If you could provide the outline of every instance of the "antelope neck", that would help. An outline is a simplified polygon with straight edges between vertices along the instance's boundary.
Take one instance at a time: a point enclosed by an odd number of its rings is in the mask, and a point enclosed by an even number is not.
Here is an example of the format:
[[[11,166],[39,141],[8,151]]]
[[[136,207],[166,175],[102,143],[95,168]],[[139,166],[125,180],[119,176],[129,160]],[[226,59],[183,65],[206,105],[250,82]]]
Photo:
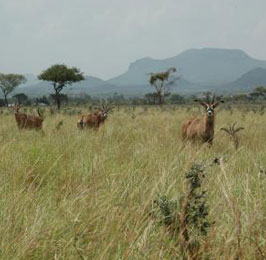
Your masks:
[[[205,123],[206,129],[208,129],[212,127],[213,127],[215,119],[214,113],[211,117],[207,117],[209,116],[205,115]]]
[[[97,114],[97,118],[100,120],[103,120],[104,118],[103,114],[99,113],[101,114]]]

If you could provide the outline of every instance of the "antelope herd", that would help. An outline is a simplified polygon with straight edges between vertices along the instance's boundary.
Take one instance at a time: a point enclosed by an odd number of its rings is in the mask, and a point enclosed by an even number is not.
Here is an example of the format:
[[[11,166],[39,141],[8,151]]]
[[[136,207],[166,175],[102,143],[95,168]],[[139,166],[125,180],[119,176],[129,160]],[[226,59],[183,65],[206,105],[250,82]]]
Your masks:
[[[215,109],[219,104],[225,102],[219,98],[216,98],[215,95],[211,98],[208,94],[205,102],[199,99],[195,100],[195,101],[205,108],[205,113],[203,117],[199,118],[194,117],[190,119],[182,125],[181,131],[183,142],[187,141],[205,143],[212,145],[214,136],[215,113]],[[77,124],[78,129],[92,129],[96,130],[103,124],[112,108],[108,105],[102,105],[101,107],[97,108],[97,110],[94,114],[82,115]],[[44,119],[38,108],[38,116],[28,115],[19,111],[22,106],[20,105],[14,105],[13,108],[14,113],[16,122],[19,129],[32,129],[41,130]]]

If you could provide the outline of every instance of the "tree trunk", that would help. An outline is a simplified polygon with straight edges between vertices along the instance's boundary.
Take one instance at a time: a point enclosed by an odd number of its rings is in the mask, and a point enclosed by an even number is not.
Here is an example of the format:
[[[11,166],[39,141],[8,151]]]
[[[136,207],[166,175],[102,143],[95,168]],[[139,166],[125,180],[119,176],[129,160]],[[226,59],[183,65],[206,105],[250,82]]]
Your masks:
[[[61,106],[59,93],[57,92],[56,91],[55,96],[57,107],[57,109],[60,110]]]
[[[164,101],[164,89],[163,88],[164,82],[162,79],[161,83],[160,88],[159,88],[157,93],[158,97],[158,105],[162,105]]]
[[[4,97],[6,106],[7,108],[8,106],[7,94],[4,93]]]
[[[163,97],[161,93],[162,92],[158,92],[157,94],[158,98],[158,105],[162,105],[163,103]]]

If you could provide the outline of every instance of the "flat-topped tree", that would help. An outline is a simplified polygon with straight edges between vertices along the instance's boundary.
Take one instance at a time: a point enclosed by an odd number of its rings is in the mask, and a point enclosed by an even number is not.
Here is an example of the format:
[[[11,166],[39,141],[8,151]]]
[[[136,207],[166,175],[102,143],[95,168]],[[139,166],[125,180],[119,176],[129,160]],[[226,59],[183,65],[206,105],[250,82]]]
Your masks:
[[[38,77],[41,80],[48,81],[52,83],[54,88],[55,93],[55,97],[57,105],[57,108],[60,109],[61,102],[60,101],[60,93],[64,87],[71,84],[79,81],[84,80],[83,73],[82,73],[75,67],[70,68],[65,65],[61,64],[57,64],[50,67],[46,70],[41,73]]]
[[[5,102],[6,106],[8,106],[8,102],[7,97],[15,88],[21,84],[26,82],[26,78],[22,75],[16,74],[0,74],[0,87],[4,95]]]
[[[266,87],[264,86],[258,86],[258,88],[257,86],[251,94],[251,96],[258,96],[256,97],[260,96],[264,98],[265,100],[266,98]]]

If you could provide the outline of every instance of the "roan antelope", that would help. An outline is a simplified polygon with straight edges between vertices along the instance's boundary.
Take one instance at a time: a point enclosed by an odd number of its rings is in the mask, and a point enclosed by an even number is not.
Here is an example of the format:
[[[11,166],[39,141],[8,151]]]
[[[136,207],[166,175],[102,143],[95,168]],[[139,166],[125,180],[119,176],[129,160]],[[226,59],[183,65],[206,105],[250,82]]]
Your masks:
[[[207,95],[207,102],[204,102],[200,100],[195,100],[195,102],[197,102],[206,109],[206,114],[201,118],[191,118],[190,120],[183,124],[182,129],[182,136],[183,140],[194,141],[199,141],[203,143],[207,143],[210,145],[212,145],[214,134],[215,115],[214,111],[217,106],[222,102],[223,103],[224,101],[220,99],[216,99],[214,94],[211,101],[209,95]]]
[[[87,115],[82,115],[80,120],[78,120],[77,125],[77,126],[79,129],[90,128],[97,130],[102,123],[104,123],[105,119],[106,119],[108,114],[112,108],[107,105],[103,105],[101,108],[97,108],[98,110],[96,113]]]
[[[20,113],[19,110],[22,106],[20,105],[15,105],[13,108],[16,122],[19,129],[32,129],[41,130],[42,128],[42,124],[44,120],[41,114],[40,115],[39,107],[37,111],[38,112],[38,116],[23,114],[25,113]]]

